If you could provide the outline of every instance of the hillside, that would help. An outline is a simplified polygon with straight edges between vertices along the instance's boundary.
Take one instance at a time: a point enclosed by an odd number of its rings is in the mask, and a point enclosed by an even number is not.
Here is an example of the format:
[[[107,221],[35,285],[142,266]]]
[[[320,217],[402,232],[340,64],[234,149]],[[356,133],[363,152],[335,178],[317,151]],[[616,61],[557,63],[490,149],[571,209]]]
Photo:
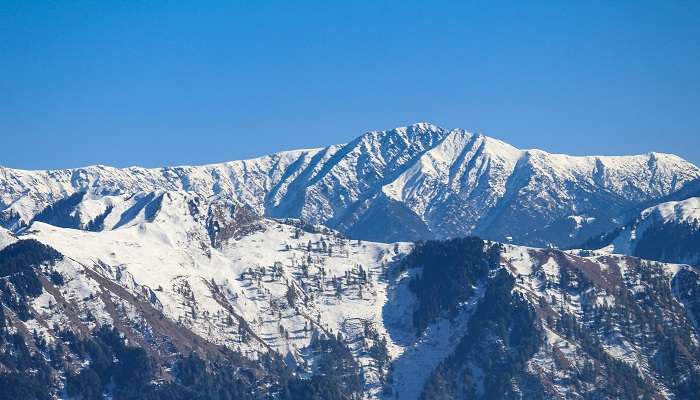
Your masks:
[[[686,263],[696,265],[700,265],[700,197],[691,197],[683,200],[663,202],[643,210],[638,214],[634,215],[625,223],[605,234],[592,238],[582,245],[586,248],[596,248],[606,252],[631,255],[653,260],[669,262]]]
[[[352,240],[321,226],[305,225],[296,220],[236,219],[238,207],[218,208],[215,213],[190,193],[171,191],[148,197],[159,206],[132,212],[128,220],[105,218],[105,229],[93,232],[34,222],[15,244],[0,252],[5,328],[2,345],[12,356],[0,361],[20,389],[34,387],[61,396],[71,393],[110,393],[118,399],[148,395],[160,399],[180,398],[174,393],[200,393],[189,374],[214,382],[211,387],[256,398],[299,398],[316,393],[324,398],[435,398],[473,396],[480,398],[542,397],[547,398],[638,398],[685,398],[697,388],[697,315],[698,271],[686,266],[649,262],[626,256],[572,253],[485,242],[477,238],[389,244]],[[127,365],[151,377],[135,385],[121,386],[130,375],[119,366]],[[117,363],[102,371],[94,350],[113,353]],[[114,204],[137,200],[112,197]],[[212,231],[212,214],[218,218]],[[47,371],[41,376],[28,371]]]

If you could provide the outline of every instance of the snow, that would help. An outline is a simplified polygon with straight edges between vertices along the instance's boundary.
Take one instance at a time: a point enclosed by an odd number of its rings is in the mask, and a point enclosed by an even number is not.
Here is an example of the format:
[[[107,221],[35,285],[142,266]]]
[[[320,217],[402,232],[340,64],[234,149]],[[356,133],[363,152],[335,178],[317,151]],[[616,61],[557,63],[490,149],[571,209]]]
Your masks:
[[[560,267],[554,259],[550,257],[541,267],[544,272],[545,272],[547,279],[553,282],[559,282],[560,271]]]
[[[319,325],[326,332],[342,332],[344,337],[352,337],[364,321],[374,325],[380,335],[388,338],[388,346],[392,355],[398,357],[407,345],[393,342],[382,321],[388,299],[387,290],[397,284],[383,278],[384,268],[413,247],[407,243],[389,244],[351,241],[337,237],[331,230],[326,233],[303,232],[300,237],[296,237],[297,228],[271,220],[261,220],[261,229],[239,239],[226,242],[219,249],[208,246],[208,238],[200,222],[193,220],[187,206],[190,195],[182,192],[166,192],[160,213],[151,224],[139,217],[117,229],[94,232],[56,227],[36,221],[26,235],[51,245],[67,256],[69,260],[55,267],[66,277],[66,296],[69,301],[85,302],[86,307],[99,323],[112,323],[99,297],[90,295],[103,290],[79,271],[88,268],[117,283],[139,297],[146,289],[157,298],[156,304],[168,318],[182,323],[196,333],[215,343],[241,349],[253,359],[268,346],[284,355],[291,351],[292,357],[307,357],[303,349],[310,344],[311,335],[304,333],[304,328]],[[339,298],[329,286],[331,277],[345,277],[346,272],[354,273],[360,265],[371,276],[361,295],[356,286],[343,284],[344,290]],[[247,322],[262,342],[240,343],[238,329],[224,323],[230,312],[228,306]],[[377,376],[369,359],[358,350],[359,360],[365,367],[369,387],[376,392],[380,389]],[[295,308],[289,307],[285,298],[289,285],[294,286],[300,299],[308,296],[309,301],[298,304]],[[313,259],[308,278],[303,276],[300,265],[311,254]],[[325,273],[322,292],[313,288],[322,268]],[[334,247],[333,255],[319,251],[322,239]],[[271,276],[272,266],[280,265],[283,271],[278,279]],[[44,309],[49,299],[42,296],[36,305],[37,309]],[[254,279],[248,272],[264,269],[260,280]],[[135,319],[139,316],[125,304],[127,314]],[[280,334],[280,325],[290,334],[288,339]],[[214,288],[225,296],[225,300],[217,299]],[[310,253],[306,249],[310,241],[314,250]]]
[[[600,306],[613,306],[616,301],[614,294],[595,286],[580,294],[563,296],[556,284],[559,280],[561,256],[566,258],[565,265],[570,268],[582,263],[593,263],[606,274],[620,274],[619,279],[633,292],[642,293],[648,289],[639,279],[638,272],[628,265],[629,258],[623,256],[594,254],[584,257],[568,252],[561,252],[559,257],[546,257],[541,253],[551,254],[552,250],[533,249],[516,246],[505,246],[503,261],[512,273],[518,277],[515,290],[521,293],[535,308],[542,304],[556,304],[556,308],[563,308],[568,313],[583,322],[587,316],[583,314],[581,301],[588,301]],[[547,345],[541,347],[534,357],[528,361],[528,369],[535,374],[546,373],[554,389],[563,397],[570,397],[570,370],[582,368],[589,357],[576,343],[564,337],[545,321],[543,326]],[[655,350],[636,345],[620,334],[619,327],[615,327],[612,334],[600,337],[601,345],[605,352],[616,359],[624,361],[634,366],[646,377],[651,380],[661,393],[670,393],[661,381],[649,373]],[[663,264],[663,270],[669,283],[681,269],[690,268],[686,265],[670,264]],[[565,370],[556,364],[555,357],[563,357],[571,366]],[[530,269],[521,264],[525,254],[530,254],[531,264]],[[619,268],[608,268],[608,263],[616,264]],[[545,261],[539,266],[537,259]],[[548,281],[554,285],[543,284]],[[523,274],[529,270],[531,274]]]
[[[532,274],[532,261],[530,257],[529,250],[525,247],[508,245],[506,248],[507,249],[503,257],[512,268],[513,272],[517,275],[528,275]]]
[[[405,205],[440,236],[459,236],[492,226],[488,215],[498,215],[502,208],[519,201],[525,212],[547,219],[571,218],[577,230],[596,219],[585,208],[603,207],[606,203],[590,204],[587,190],[608,193],[630,202],[657,197],[700,175],[700,169],[677,157],[656,153],[635,156],[581,157],[518,149],[495,139],[458,129],[448,131],[423,122],[393,130],[368,132],[349,143],[322,148],[283,152],[259,158],[217,164],[149,169],[134,167],[120,169],[102,166],[56,171],[25,171],[0,168],[0,189],[4,220],[15,231],[44,207],[79,190],[88,190],[75,212],[83,227],[109,209],[102,232],[60,228],[35,221],[21,238],[35,238],[65,253],[66,259],[52,267],[67,280],[59,296],[45,292],[31,303],[39,318],[26,324],[50,340],[49,325],[70,326],[68,318],[50,307],[60,300],[80,305],[78,317],[91,327],[115,322],[104,301],[112,301],[132,322],[140,319],[138,308],[101,286],[94,274],[117,284],[139,299],[146,299],[164,315],[214,343],[241,350],[252,359],[269,350],[283,354],[289,362],[298,363],[302,377],[313,370],[314,356],[308,349],[313,330],[330,334],[342,333],[363,368],[368,397],[377,398],[381,389],[378,372],[362,347],[361,332],[368,323],[385,339],[394,365],[394,390],[403,399],[416,398],[429,374],[455,348],[483,291],[481,286],[453,320],[438,319],[417,339],[410,320],[414,299],[407,284],[415,270],[394,277],[391,267],[413,248],[409,243],[390,244],[347,240],[330,228],[308,233],[272,217],[301,217],[306,223],[342,222],[360,201],[370,203],[381,194]],[[556,286],[564,264],[545,250],[505,244],[502,265],[516,277],[515,289],[534,305],[564,297]],[[212,247],[206,219],[217,201],[235,207],[246,205],[263,217],[248,232]],[[642,217],[691,222],[698,219],[700,198],[663,204],[643,211]],[[567,296],[562,308],[578,318],[588,294],[597,305],[613,304],[616,298],[601,291]],[[547,343],[575,362],[577,347],[546,326]],[[632,360],[640,355],[634,345],[610,340],[605,347],[610,354]],[[586,258],[572,252],[560,254],[570,263],[593,262],[605,273],[616,273],[597,258],[603,251]],[[642,233],[644,224],[628,229],[607,252],[619,251]],[[237,316],[248,323],[255,337],[242,342]],[[157,213],[147,216],[143,201],[162,197]],[[16,240],[10,231],[0,228],[0,248]],[[623,278],[630,272],[624,257],[614,257]],[[685,266],[668,264],[669,278]],[[369,275],[368,283],[357,283],[360,269]],[[543,351],[536,356],[545,365],[552,362]],[[292,290],[298,299],[291,305],[286,295]],[[508,240],[518,241],[518,235],[508,233]],[[20,221],[10,220],[11,213],[18,213]],[[333,247],[333,251],[322,250],[322,243]]]
[[[36,298],[32,301],[33,308],[36,310],[44,309],[45,310],[49,310],[52,305],[56,304],[56,300],[53,295],[45,291],[43,291],[41,295]]]
[[[645,209],[641,214],[642,218],[647,218],[653,215],[659,217],[663,222],[686,223],[691,223],[696,225],[700,225],[700,198],[694,197],[679,201],[674,201],[662,203],[656,206]]]
[[[11,232],[1,227],[0,228],[0,250],[13,243],[16,242],[16,238],[12,234]]]
[[[253,360],[269,350],[278,352],[291,364],[297,364],[301,377],[313,372],[315,357],[309,346],[313,333],[342,334],[363,369],[366,398],[381,398],[382,383],[373,361],[365,352],[364,327],[368,324],[385,338],[392,363],[392,390],[400,399],[415,399],[436,366],[453,352],[466,331],[470,317],[484,294],[485,286],[474,287],[476,295],[461,305],[454,319],[441,318],[431,323],[419,337],[415,336],[411,317],[415,300],[407,284],[419,270],[408,270],[397,274],[396,262],[413,249],[410,243],[385,244],[344,239],[334,231],[320,227],[317,233],[300,230],[293,225],[270,219],[260,219],[254,229],[241,237],[225,241],[215,248],[211,246],[203,221],[190,208],[195,194],[179,191],[165,191],[160,211],[150,223],[141,212],[126,224],[97,232],[60,228],[36,221],[24,234],[55,247],[67,257],[51,267],[66,279],[60,293],[64,301],[78,305],[79,318],[90,327],[114,322],[103,300],[108,295],[120,314],[138,325],[142,320],[138,308],[100,285],[93,277],[97,274],[119,285],[140,299],[147,299],[167,317],[212,342],[238,349]],[[587,262],[613,273],[596,255],[584,257],[574,254],[506,244],[502,256],[502,265],[516,277],[515,290],[535,307],[556,300],[561,307],[576,318],[582,318],[582,301],[594,301],[597,305],[614,304],[615,297],[600,290],[563,296],[557,285],[561,268]],[[555,369],[552,348],[578,369],[585,358],[576,344],[564,338],[545,323],[544,332],[549,346],[541,348],[528,364],[529,369],[554,371],[557,382],[566,382],[566,372]],[[61,301],[45,291],[31,303],[38,319],[28,321],[26,325],[50,342],[52,333],[48,327],[72,325],[66,316],[50,305]],[[648,361],[638,348],[616,336],[603,339],[604,350],[613,356],[644,365]],[[249,342],[241,342],[238,322],[227,323],[228,316],[241,316],[255,334]],[[128,208],[136,199],[123,196],[111,196],[109,200],[117,209]],[[370,275],[367,284],[361,285],[351,282],[361,266]],[[605,256],[619,265],[622,276],[630,273],[622,256]],[[343,291],[337,293],[331,284],[334,277],[341,278]],[[668,279],[685,266],[667,265]],[[288,303],[287,294],[292,286],[298,300],[294,305]],[[323,251],[323,242],[333,247],[331,252]],[[308,275],[301,265],[308,264]],[[484,372],[473,370],[477,377]]]
[[[609,253],[633,255],[638,240],[643,237],[647,229],[659,223],[668,224],[689,224],[700,227],[700,198],[695,197],[679,201],[674,201],[666,202],[644,209],[632,223],[623,227],[619,235],[613,239],[611,245],[598,251],[604,251]],[[679,260],[678,261],[690,262],[693,260]]]
[[[313,368],[314,355],[306,349],[312,339],[304,327],[315,327],[331,334],[341,332],[363,368],[368,396],[374,398],[379,397],[382,387],[373,361],[366,355],[359,340],[364,324],[370,324],[386,339],[390,357],[395,361],[394,390],[405,399],[416,398],[420,388],[436,365],[452,352],[463,334],[474,306],[483,293],[484,287],[476,288],[476,296],[462,305],[458,316],[452,320],[441,319],[432,323],[420,337],[415,337],[411,319],[412,296],[408,288],[410,270],[397,278],[388,273],[394,262],[410,251],[413,245],[407,243],[387,244],[342,239],[330,230],[319,233],[303,232],[292,226],[271,219],[261,219],[259,229],[240,238],[226,241],[218,248],[211,247],[202,222],[193,217],[188,204],[194,195],[179,191],[163,192],[163,204],[152,223],[139,214],[125,225],[96,232],[56,227],[36,221],[24,235],[47,243],[66,255],[66,259],[53,267],[65,277],[64,300],[81,305],[81,319],[87,320],[88,313],[95,318],[91,326],[113,323],[100,294],[106,291],[85,272],[90,270],[118,284],[140,299],[146,291],[155,297],[154,305],[170,319],[179,323],[212,342],[239,349],[252,359],[271,349],[298,363],[302,369]],[[61,313],[48,313],[48,304],[57,300],[45,292],[33,303],[48,326],[70,324]],[[239,341],[237,322],[231,327],[224,322],[231,311],[244,319],[258,338],[247,343]],[[361,287],[345,283],[346,273],[354,274],[360,264],[370,277],[368,284]],[[131,304],[111,295],[122,314],[135,321],[140,321],[139,313]],[[127,208],[135,199],[113,196],[109,201],[118,209]],[[286,294],[290,286],[294,287],[299,299],[295,307],[287,305]],[[330,285],[332,277],[343,278],[343,292],[339,296]],[[303,275],[301,265],[311,255],[308,278]],[[322,240],[333,246],[332,254],[320,251]],[[272,270],[281,266],[280,277],[275,277]],[[290,334],[288,338],[280,333],[280,326]]]
[[[98,165],[83,168],[46,171],[27,171],[0,167],[0,207],[5,227],[17,231],[43,208],[66,196],[81,190],[88,192],[88,200],[81,203],[78,213],[84,225],[105,210],[109,202],[105,194],[116,196],[165,191],[185,191],[204,199],[225,198],[247,206],[261,215],[283,218],[301,218],[312,223],[326,223],[345,230],[344,221],[357,221],[360,213],[384,195],[403,204],[416,214],[439,237],[464,236],[497,226],[486,216],[499,214],[498,208],[516,202],[546,223],[571,215],[578,216],[580,209],[596,210],[608,204],[592,204],[580,194],[587,191],[614,195],[629,201],[642,201],[670,193],[689,180],[700,177],[700,169],[676,156],[655,153],[633,156],[597,157],[578,157],[548,153],[538,150],[520,150],[496,139],[459,129],[447,130],[428,123],[420,123],[391,130],[367,132],[351,142],[318,149],[293,150],[251,159],[199,166],[179,166],[149,169],[140,167],[116,168]],[[512,232],[496,233],[514,237],[516,243],[520,238]],[[355,207],[366,200],[366,206]]]
[[[596,218],[592,217],[588,217],[575,215],[571,215],[566,218],[573,220],[575,222],[576,226],[575,225],[575,230],[579,230],[584,224],[589,224],[595,221]]]
[[[413,212],[420,216],[425,216],[432,209],[440,207],[448,200],[450,195],[460,194],[467,203],[467,207],[484,212],[498,200],[506,191],[507,176],[512,173],[522,152],[509,145],[494,139],[455,128],[438,145],[427,151],[409,166],[404,172],[382,188],[383,193],[397,201],[406,203]],[[488,181],[488,186],[483,185]]]
[[[442,318],[430,324],[418,340],[411,341],[409,345],[401,346],[399,354],[393,356],[393,377],[397,384],[393,387],[398,399],[417,399],[425,382],[440,362],[452,354],[466,331],[469,320],[476,306],[483,296],[486,288],[482,286],[477,288],[473,297],[460,307],[458,316],[452,320]],[[403,317],[409,318],[410,314]]]

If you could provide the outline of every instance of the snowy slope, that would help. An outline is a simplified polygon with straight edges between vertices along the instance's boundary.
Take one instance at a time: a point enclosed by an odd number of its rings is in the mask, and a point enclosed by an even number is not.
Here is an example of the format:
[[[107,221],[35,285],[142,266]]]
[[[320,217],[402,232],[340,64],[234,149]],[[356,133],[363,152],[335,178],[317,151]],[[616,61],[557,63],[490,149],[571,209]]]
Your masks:
[[[277,153],[273,155],[253,159],[195,167],[187,166],[150,169],[135,167],[121,169],[99,165],[82,168],[50,171],[26,171],[3,168],[0,181],[0,193],[4,207],[3,214],[4,226],[16,227],[20,224],[29,222],[36,214],[47,206],[69,195],[86,190],[102,195],[109,194],[131,194],[161,190],[182,190],[194,192],[206,197],[218,194],[223,194],[255,207],[258,211],[262,211],[268,195],[274,203],[275,197],[285,193],[286,189],[283,179],[293,179],[321,150],[313,149]]]
[[[642,219],[656,218],[666,223],[670,222],[679,223],[688,223],[696,225],[700,225],[700,198],[694,197],[682,201],[666,202],[654,207],[649,208],[643,211],[641,215]]]
[[[9,231],[5,229],[0,227],[0,249],[4,248],[5,247],[10,244],[14,243],[16,240],[14,236]]]
[[[692,197],[684,200],[664,202],[645,209],[633,218],[625,225],[610,232],[599,245],[606,246],[602,250],[612,253],[633,255],[662,261],[688,263],[696,265],[700,264],[700,198]]]
[[[195,217],[203,212],[190,209],[191,193],[164,192],[163,202],[154,219],[148,221],[143,210],[126,223],[116,228],[112,222],[101,232],[57,227],[40,222],[34,222],[21,238],[34,238],[53,247],[70,259],[57,269],[70,277],[70,285],[76,286],[74,298],[86,298],[90,292],[104,291],[91,281],[78,284],[83,278],[77,271],[85,267],[126,289],[136,297],[144,296],[168,318],[214,344],[238,349],[253,359],[270,350],[294,359],[302,369],[311,372],[313,368],[313,356],[308,350],[314,329],[331,334],[341,333],[349,343],[363,370],[367,393],[373,397],[379,396],[382,387],[380,380],[387,372],[377,370],[367,352],[373,341],[364,337],[366,325],[386,340],[390,358],[397,360],[394,375],[395,391],[407,399],[416,395],[432,369],[453,350],[469,316],[469,306],[465,305],[462,316],[453,322],[445,319],[434,322],[421,337],[415,337],[410,323],[412,303],[405,274],[397,277],[388,271],[413,247],[407,243],[387,244],[348,240],[325,228],[316,233],[302,230],[294,226],[267,219],[260,220],[253,232],[211,248],[203,222]],[[114,319],[98,299],[86,306],[96,318],[96,323],[114,324]],[[252,330],[254,340],[242,341],[240,319]],[[292,286],[297,302],[292,306],[287,296]],[[124,198],[109,196],[105,201],[118,205]],[[63,317],[57,314],[46,319],[60,322]],[[367,282],[360,279],[361,269],[368,274]],[[48,340],[52,340],[49,329],[42,329]],[[120,206],[112,212],[119,214]]]
[[[414,245],[406,243],[387,244],[346,239],[329,228],[302,226],[296,220],[238,219],[209,211],[212,204],[185,190],[117,196],[90,195],[80,207],[92,215],[105,215],[103,229],[96,231],[59,227],[36,221],[19,238],[36,239],[60,251],[66,258],[44,271],[57,271],[66,282],[54,289],[47,280],[42,294],[32,301],[32,319],[19,323],[28,332],[35,331],[50,344],[59,339],[53,326],[89,331],[105,324],[124,328],[134,342],[165,352],[172,347],[153,338],[166,337],[180,351],[195,348],[205,352],[208,344],[238,350],[253,361],[270,352],[278,353],[301,377],[313,374],[317,355],[310,347],[317,334],[340,335],[361,367],[366,397],[416,399],[435,373],[452,356],[472,327],[470,320],[492,306],[486,300],[497,271],[492,271],[475,286],[473,296],[458,306],[455,315],[439,315],[418,336],[411,321],[417,303],[409,284],[423,269],[440,267],[435,265],[399,267]],[[547,318],[565,313],[572,315],[582,324],[593,324],[591,305],[628,307],[620,290],[652,296],[654,308],[668,314],[678,329],[688,329],[688,323],[665,291],[674,286],[681,271],[687,275],[682,285],[693,285],[694,270],[685,266],[665,264],[648,265],[632,257],[573,253],[507,245],[502,250],[500,268],[515,278],[512,295],[520,294],[536,311],[537,323],[547,339],[528,362],[528,371],[544,381],[552,378],[552,390],[563,398],[570,394],[569,384],[577,375],[561,365],[563,359],[582,368],[597,357]],[[634,364],[653,384],[652,391],[664,394],[672,390],[655,372],[652,361],[655,346],[632,341],[630,327],[614,325],[612,333],[598,335],[606,355]],[[380,366],[371,350],[382,338],[386,343],[390,365]],[[211,219],[218,218],[217,240],[212,240]],[[241,223],[233,236],[221,235]],[[581,391],[593,390],[585,383]]]
[[[541,348],[528,363],[529,372],[539,376],[547,376],[547,380],[553,387],[554,397],[567,398],[600,388],[601,383],[586,384],[585,380],[576,384],[578,391],[571,393],[570,380],[589,365],[595,356],[579,341],[588,334],[599,340],[599,347],[608,357],[628,364],[639,374],[649,380],[660,398],[675,398],[669,382],[659,375],[659,367],[656,359],[662,351],[657,340],[668,333],[659,334],[645,325],[649,319],[658,320],[660,316],[675,313],[662,304],[668,301],[682,303],[685,308],[676,317],[676,322],[663,322],[664,330],[689,329],[685,334],[673,333],[697,347],[698,332],[695,320],[696,312],[684,296],[678,296],[680,286],[686,288],[689,295],[699,283],[697,270],[686,265],[654,263],[630,257],[583,251],[564,252],[506,245],[503,257],[505,265],[516,277],[515,291],[522,294],[533,305],[539,317],[547,319],[542,328],[547,345]],[[586,333],[567,332],[561,324],[551,323],[553,314],[568,314]],[[647,310],[642,311],[638,306],[629,304],[630,299],[646,299]],[[614,320],[622,309],[630,318],[627,324]]]
[[[547,153],[539,150],[520,150],[493,138],[457,129],[449,131],[425,122],[406,127],[369,132],[346,144],[317,149],[283,152],[254,159],[194,167],[189,166],[148,169],[135,167],[120,169],[102,166],[50,171],[27,171],[0,168],[0,223],[13,231],[28,223],[46,207],[81,191],[88,191],[79,209],[69,209],[72,224],[83,229],[106,205],[88,201],[94,196],[135,194],[171,190],[192,192],[206,201],[213,196],[235,202],[259,214],[279,218],[299,218],[313,224],[321,223],[357,238],[380,241],[408,240],[451,237],[473,234],[504,241],[511,237],[515,243],[564,246],[579,241],[589,228],[571,221],[596,221],[604,231],[619,210],[667,195],[700,175],[698,167],[673,155],[654,153],[636,156],[606,157],[577,157]]]
[[[380,321],[389,283],[381,277],[388,265],[411,248],[407,243],[394,245],[346,240],[326,228],[316,234],[271,220],[259,220],[254,231],[241,238],[228,240],[216,248],[212,247],[203,220],[196,218],[201,213],[190,208],[192,195],[182,192],[166,192],[157,215],[149,222],[143,211],[123,226],[96,232],[57,227],[36,221],[21,238],[34,238],[55,248],[70,259],[70,263],[89,269],[121,286],[137,297],[146,293],[150,302],[168,318],[214,344],[239,349],[252,358],[271,350],[298,360],[301,366],[311,367],[313,360],[306,350],[312,339],[313,329],[328,333],[340,332],[350,339],[368,323],[382,336],[387,335]],[[368,384],[376,393],[378,377],[362,354],[362,348],[357,348],[358,360],[364,365]],[[104,323],[112,323],[113,317],[98,305],[90,312]],[[241,320],[252,332],[252,338],[244,341],[241,335]],[[403,348],[390,341],[391,354],[401,354]],[[291,305],[288,294],[291,287],[297,300]],[[366,281],[360,282],[360,270],[368,274]],[[80,280],[80,275],[73,272],[69,276]]]

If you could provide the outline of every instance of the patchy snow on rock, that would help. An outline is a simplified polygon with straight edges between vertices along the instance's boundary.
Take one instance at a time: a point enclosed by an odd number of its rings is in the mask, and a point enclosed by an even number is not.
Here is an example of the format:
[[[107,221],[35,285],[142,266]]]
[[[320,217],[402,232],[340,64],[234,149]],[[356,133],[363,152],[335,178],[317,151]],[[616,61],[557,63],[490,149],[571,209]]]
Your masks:
[[[457,317],[451,320],[443,317],[430,324],[417,340],[412,337],[408,344],[398,345],[400,352],[393,354],[392,377],[395,382],[393,388],[396,398],[405,399],[418,399],[425,382],[432,372],[442,361],[453,353],[467,329],[468,323],[475,307],[484,295],[484,286],[476,288],[473,298],[461,305]],[[409,318],[409,315],[404,315],[404,318]]]

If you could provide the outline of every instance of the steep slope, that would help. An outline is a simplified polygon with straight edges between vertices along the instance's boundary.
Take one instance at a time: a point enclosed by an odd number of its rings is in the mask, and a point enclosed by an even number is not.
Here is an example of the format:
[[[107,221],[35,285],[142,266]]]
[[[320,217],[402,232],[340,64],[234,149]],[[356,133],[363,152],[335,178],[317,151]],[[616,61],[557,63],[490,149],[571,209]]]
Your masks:
[[[106,398],[125,399],[237,398],[242,399],[267,399],[280,383],[280,373],[285,367],[279,358],[250,359],[242,356],[236,349],[215,345],[176,321],[163,317],[157,297],[151,290],[135,283],[128,274],[114,273],[105,265],[84,265],[32,239],[24,239],[0,251],[0,375],[1,399]]]
[[[393,246],[369,243],[359,244],[340,238],[331,231],[312,233],[270,220],[259,220],[255,231],[237,240],[222,243],[218,249],[210,246],[206,230],[191,221],[187,207],[176,208],[166,200],[163,210],[153,222],[137,221],[114,230],[96,233],[59,228],[35,222],[26,236],[50,245],[80,264],[99,269],[131,290],[148,291],[158,303],[158,307],[166,317],[179,322],[201,336],[217,344],[235,346],[251,351],[264,351],[269,346],[284,354],[294,347],[302,348],[308,345],[317,314],[325,315],[328,302],[341,308],[347,307],[347,317],[355,312],[372,320],[372,305],[369,295],[372,289],[350,287],[345,297],[334,299],[336,288],[330,284],[341,277],[345,286],[348,273],[358,273],[359,265],[370,274],[378,274],[381,265],[391,260],[395,254]],[[265,342],[264,347],[254,341],[248,346],[240,342],[238,318],[242,318]],[[340,322],[327,315],[323,329],[338,330]],[[299,298],[296,308],[286,299],[289,290]],[[278,330],[285,325],[294,335],[287,339]],[[366,300],[358,299],[354,290],[367,290]],[[307,335],[300,335],[305,324],[308,329]],[[311,300],[318,290],[318,304]],[[323,273],[327,278],[319,281]]]
[[[21,336],[0,338],[0,345],[36,360],[28,364],[0,358],[0,363],[16,377],[28,378],[39,367],[52,371],[40,380],[49,392],[102,390],[118,399],[128,398],[128,390],[103,384],[117,378],[107,375],[90,384],[73,378],[101,371],[91,352],[70,344],[85,340],[84,349],[102,348],[114,326],[123,338],[104,349],[120,360],[140,348],[154,368],[147,369],[154,383],[140,382],[138,387],[155,393],[152,398],[173,399],[171,391],[198,390],[185,372],[198,363],[187,358],[194,350],[203,361],[200,371],[233,371],[230,376],[205,375],[213,385],[237,382],[235,388],[255,398],[303,398],[302,393],[314,393],[321,398],[348,398],[363,393],[366,398],[439,398],[470,393],[479,398],[506,398],[535,395],[547,398],[615,398],[640,395],[662,398],[683,398],[697,388],[697,372],[691,367],[700,361],[697,338],[699,280],[697,270],[685,266],[651,263],[631,257],[573,253],[483,242],[475,237],[439,242],[385,244],[350,240],[330,229],[293,220],[270,220],[242,212],[239,204],[209,201],[182,190],[119,196],[88,197],[93,215],[102,216],[102,229],[94,231],[55,226],[37,220],[19,237],[22,250],[0,251],[0,293],[9,333]],[[27,350],[16,350],[19,342],[27,343]],[[58,356],[59,346],[69,352]]]
[[[668,195],[700,175],[697,167],[673,155],[654,153],[637,156],[611,157],[577,157],[547,153],[537,150],[519,150],[498,140],[457,129],[450,131],[425,123],[390,130],[368,132],[347,144],[318,149],[284,152],[254,159],[198,167],[136,168],[118,169],[100,166],[58,171],[23,171],[4,168],[0,170],[1,225],[15,231],[37,219],[54,225],[85,229],[97,210],[88,206],[86,200],[107,195],[130,195],[171,190],[192,192],[205,201],[212,197],[234,202],[258,214],[278,218],[297,218],[312,224],[324,224],[356,238],[384,241],[444,238],[476,234],[492,239],[532,245],[565,247],[597,232],[604,232],[614,225],[613,217],[622,210]]]
[[[72,195],[87,191],[102,196],[111,194],[118,195],[133,195],[140,192],[150,192],[160,190],[182,190],[194,192],[204,197],[219,195],[232,198],[254,207],[259,213],[264,210],[265,198],[269,195],[275,196],[285,192],[284,182],[293,178],[319,154],[320,150],[312,149],[279,153],[254,159],[196,167],[187,166],[152,169],[134,167],[122,169],[101,166],[51,171],[25,171],[3,168],[0,183],[3,207],[2,216],[3,226],[13,229],[28,223],[43,209]]]
[[[410,127],[378,132],[369,132],[349,144],[325,148],[284,152],[254,159],[196,167],[187,166],[152,169],[134,167],[122,169],[100,166],[54,171],[26,171],[3,168],[0,183],[3,207],[2,225],[14,230],[28,223],[45,208],[81,191],[93,192],[99,195],[114,194],[132,195],[136,193],[163,190],[182,190],[196,193],[205,198],[214,195],[230,198],[248,206],[260,214],[267,212],[274,217],[304,217],[313,223],[328,220],[333,211],[359,199],[364,191],[371,187],[375,181],[393,173],[426,149],[435,145],[446,132],[430,124],[417,124]]]
[[[0,227],[0,250],[16,241],[15,237],[9,231],[5,229]]]
[[[423,387],[420,399],[462,398],[523,398],[582,399],[693,398],[700,387],[700,374],[695,366],[699,357],[696,295],[700,284],[698,270],[685,266],[662,264],[622,256],[569,254],[555,250],[544,250],[506,245],[502,250],[502,267],[477,280],[486,283],[475,305],[469,307],[470,316],[450,354],[433,371]],[[438,272],[433,291],[425,299],[437,296],[452,277],[442,277]]]
[[[642,156],[616,157],[574,157],[550,154],[538,151],[530,151],[521,161],[520,171],[512,176],[513,192],[512,199],[494,210],[484,231],[486,236],[501,238],[505,235],[522,238],[521,242],[542,246],[551,245],[562,247],[577,240],[580,230],[590,223],[606,223],[619,212],[639,202],[662,196],[675,190],[697,173],[697,168],[672,155],[652,153]]]
[[[30,332],[34,329],[48,343],[56,342],[62,329],[78,329],[88,333],[100,326],[115,326],[127,331],[134,342],[145,346],[153,341],[176,354],[188,354],[191,350],[204,351],[192,345],[200,342],[214,349],[223,348],[240,353],[254,361],[271,356],[283,359],[290,371],[300,377],[309,378],[326,368],[319,347],[332,345],[338,332],[347,340],[338,346],[351,350],[352,363],[358,363],[367,390],[377,392],[383,371],[374,366],[373,349],[387,348],[379,338],[386,335],[382,325],[372,323],[381,319],[387,284],[379,280],[390,262],[411,248],[406,244],[390,245],[350,241],[323,227],[299,227],[271,220],[241,220],[226,218],[226,214],[208,214],[207,206],[186,192],[164,192],[160,194],[141,194],[132,197],[151,199],[145,204],[131,198],[109,197],[111,204],[128,203],[114,207],[105,219],[105,229],[97,232],[58,227],[37,221],[20,237],[25,241],[36,239],[58,250],[66,259],[51,268],[65,281],[61,288],[62,296],[80,305],[81,320],[67,320],[65,309],[45,306],[58,302],[51,294],[41,294],[42,305],[29,312],[42,318],[29,318],[24,324]],[[142,204],[123,224],[113,224],[126,207],[133,202]],[[239,235],[227,237],[221,234],[232,230],[231,224],[245,224]],[[210,238],[212,218],[218,218],[214,242]],[[163,320],[184,332],[176,335],[172,326],[162,331]],[[145,209],[158,198],[157,206],[149,214]],[[157,349],[150,352],[163,357]]]
[[[480,135],[475,135],[458,129],[449,133],[441,143],[428,151],[413,162],[410,168],[382,188],[382,195],[405,207],[421,219],[435,237],[459,236],[471,233],[485,215],[497,205],[498,200],[505,195],[508,176],[512,174],[522,152],[502,142]]]
[[[695,265],[700,265],[700,197],[691,197],[684,200],[664,202],[646,209],[623,225],[601,236],[596,237],[584,243],[584,247],[591,248],[600,248],[605,251],[615,253],[632,255],[654,260],[670,262],[687,263]]]

